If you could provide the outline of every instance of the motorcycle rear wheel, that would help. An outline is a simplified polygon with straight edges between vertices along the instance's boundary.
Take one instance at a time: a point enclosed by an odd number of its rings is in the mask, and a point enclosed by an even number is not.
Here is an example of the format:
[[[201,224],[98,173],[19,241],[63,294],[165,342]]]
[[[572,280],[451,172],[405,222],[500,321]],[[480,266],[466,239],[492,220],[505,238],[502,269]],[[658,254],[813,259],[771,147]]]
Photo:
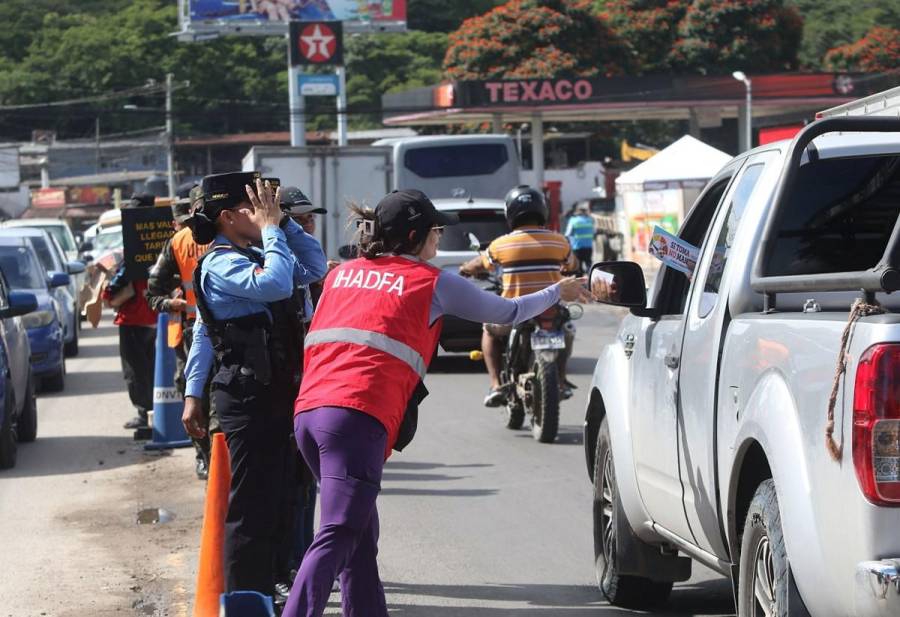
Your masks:
[[[542,443],[553,443],[557,436],[559,425],[559,416],[560,394],[558,365],[554,362],[545,362],[538,360],[534,365],[533,397],[534,401],[534,407],[531,420],[533,438]]]

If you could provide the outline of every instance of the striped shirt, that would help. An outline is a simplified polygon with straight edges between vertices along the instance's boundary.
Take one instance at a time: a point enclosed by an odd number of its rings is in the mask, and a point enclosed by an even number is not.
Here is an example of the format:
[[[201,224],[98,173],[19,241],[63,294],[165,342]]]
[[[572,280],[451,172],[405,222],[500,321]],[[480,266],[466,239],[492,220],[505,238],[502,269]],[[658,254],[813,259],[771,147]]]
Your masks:
[[[561,270],[573,271],[578,268],[567,238],[559,233],[536,226],[525,226],[494,240],[482,257],[484,266],[489,269],[500,268],[502,275],[502,297],[507,298],[514,298],[541,290],[561,280],[562,276]]]

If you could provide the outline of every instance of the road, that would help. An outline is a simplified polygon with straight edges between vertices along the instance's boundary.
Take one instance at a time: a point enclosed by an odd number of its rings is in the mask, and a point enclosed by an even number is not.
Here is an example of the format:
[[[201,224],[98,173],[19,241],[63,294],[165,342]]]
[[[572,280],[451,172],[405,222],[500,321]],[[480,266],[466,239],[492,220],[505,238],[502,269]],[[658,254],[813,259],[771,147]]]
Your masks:
[[[482,366],[459,356],[442,356],[427,381],[431,394],[420,411],[419,434],[404,453],[393,456],[386,467],[380,505],[382,528],[380,566],[392,614],[405,617],[616,616],[637,614],[607,606],[596,589],[592,570],[591,488],[586,476],[580,427],[596,351],[613,336],[617,317],[593,306],[579,324],[571,378],[579,387],[574,398],[563,405],[560,440],[554,445],[538,444],[527,431],[505,430],[499,412],[481,407],[487,384]],[[0,617],[78,617],[191,615],[204,486],[193,475],[191,450],[147,453],[121,426],[131,415],[120,372],[116,330],[106,321],[97,330],[84,330],[81,356],[69,360],[69,378],[64,393],[39,397],[39,440],[20,446],[18,467],[0,473]],[[677,586],[660,615],[732,615],[733,609],[729,583],[696,565],[693,579]],[[169,523],[138,525],[138,511],[161,507],[175,515]],[[336,594],[327,614],[340,615]]]

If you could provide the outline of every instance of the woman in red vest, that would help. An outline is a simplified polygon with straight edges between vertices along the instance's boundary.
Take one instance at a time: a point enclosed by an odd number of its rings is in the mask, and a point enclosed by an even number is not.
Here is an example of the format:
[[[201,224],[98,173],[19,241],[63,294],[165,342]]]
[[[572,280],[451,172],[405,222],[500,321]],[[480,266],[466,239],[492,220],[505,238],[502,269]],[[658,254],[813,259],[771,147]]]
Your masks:
[[[429,265],[428,260],[435,256],[443,227],[457,222],[456,217],[438,211],[422,191],[394,191],[381,200],[374,211],[359,210],[359,257],[334,269],[325,279],[324,290],[305,341],[304,376],[295,407],[295,433],[299,449],[321,485],[321,520],[319,530],[301,565],[283,614],[288,617],[322,616],[335,578],[340,577],[344,615],[386,616],[388,612],[376,562],[379,523],[376,506],[384,463],[392,449],[401,450],[413,436],[418,404],[427,392],[421,384],[440,337],[443,314],[449,314],[477,322],[508,324],[529,320],[557,303],[589,300],[584,279],[567,279],[536,293],[508,300],[484,291],[457,274]]]

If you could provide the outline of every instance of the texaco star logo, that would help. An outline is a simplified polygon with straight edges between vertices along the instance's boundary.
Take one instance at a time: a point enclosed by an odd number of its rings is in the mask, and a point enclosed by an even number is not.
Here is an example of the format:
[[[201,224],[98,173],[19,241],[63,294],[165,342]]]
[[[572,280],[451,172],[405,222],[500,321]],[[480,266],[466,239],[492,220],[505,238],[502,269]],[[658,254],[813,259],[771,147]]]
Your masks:
[[[300,40],[300,50],[302,55],[311,63],[319,63],[328,61],[335,53],[337,46],[337,38],[332,30],[326,25],[317,23],[308,25],[301,31]]]

